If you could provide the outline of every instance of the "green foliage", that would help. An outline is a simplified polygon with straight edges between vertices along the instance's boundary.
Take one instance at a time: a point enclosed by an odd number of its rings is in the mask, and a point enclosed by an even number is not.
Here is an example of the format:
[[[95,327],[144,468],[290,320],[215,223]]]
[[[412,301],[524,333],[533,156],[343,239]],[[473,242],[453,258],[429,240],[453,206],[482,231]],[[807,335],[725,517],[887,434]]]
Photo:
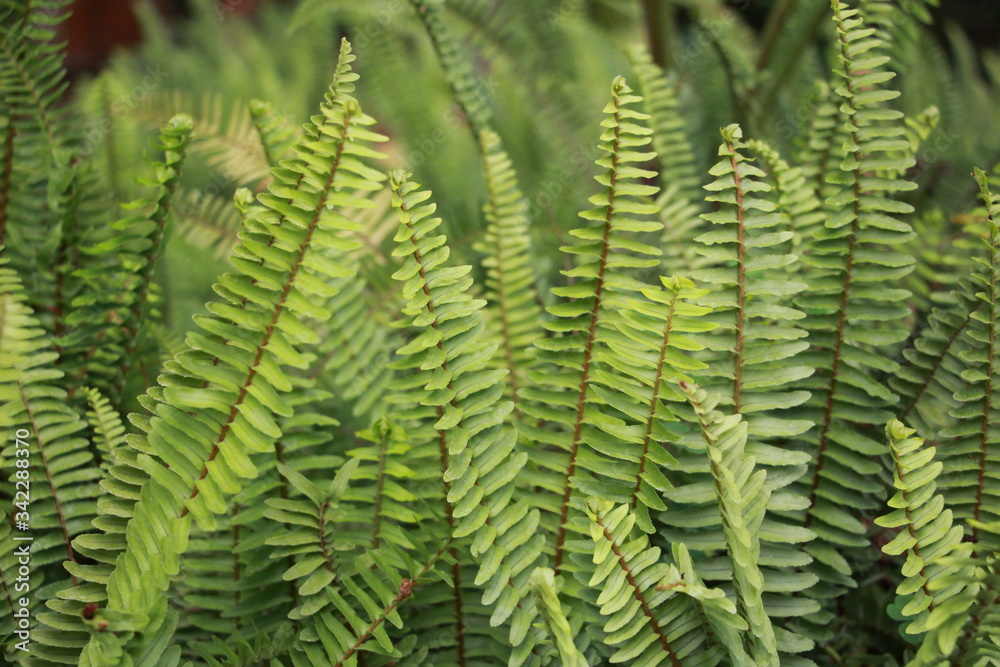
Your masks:
[[[69,4],[61,0],[0,0],[0,469],[0,633],[4,665],[97,667],[487,665],[976,666],[1000,662],[997,310],[1000,275],[998,173],[971,169],[997,162],[1000,60],[943,26],[925,1],[776,2],[761,34],[720,0],[630,6],[626,3],[441,0],[268,3],[255,18],[237,17],[228,4],[197,0],[174,34],[145,2],[138,6],[147,42],[68,94],[57,35]],[[18,649],[21,606],[30,612],[31,652]],[[33,544],[28,575],[20,558],[18,536]]]

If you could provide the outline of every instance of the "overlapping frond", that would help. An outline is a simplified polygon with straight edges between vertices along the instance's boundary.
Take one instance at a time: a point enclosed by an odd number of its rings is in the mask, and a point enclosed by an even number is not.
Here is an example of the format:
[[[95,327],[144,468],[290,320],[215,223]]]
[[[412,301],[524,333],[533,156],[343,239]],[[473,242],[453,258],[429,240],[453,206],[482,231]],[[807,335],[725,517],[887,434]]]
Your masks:
[[[747,147],[757,155],[774,189],[776,212],[783,217],[783,223],[793,235],[790,241],[790,249],[792,253],[800,252],[805,240],[813,235],[823,223],[825,215],[820,211],[821,202],[810,184],[802,167],[789,165],[777,150],[765,142],[752,139],[747,142]],[[786,268],[790,272],[802,271],[802,264],[797,262]]]
[[[515,417],[521,416],[517,406],[519,388],[527,384],[527,374],[536,361],[529,351],[542,332],[541,311],[538,302],[526,202],[518,184],[516,172],[496,133],[486,130],[480,138],[488,188],[488,199],[483,209],[487,225],[484,239],[476,248],[485,255],[481,263],[486,270],[486,316],[491,333],[500,344],[494,363],[507,371],[508,396],[514,401]]]
[[[410,394],[422,405],[433,407],[433,438],[439,441],[440,463],[445,488],[446,520],[453,539],[470,538],[469,550],[481,563],[474,583],[484,587],[483,604],[495,606],[491,622],[494,626],[510,621],[510,641],[515,650],[510,662],[520,665],[532,650],[536,640],[528,633],[536,612],[533,599],[525,596],[532,565],[541,553],[542,537],[535,532],[540,516],[525,498],[514,500],[515,482],[528,456],[516,448],[517,433],[503,422],[514,406],[504,398],[506,370],[491,370],[487,364],[497,345],[484,342],[485,324],[481,311],[484,302],[470,297],[470,266],[448,266],[449,249],[444,236],[432,234],[442,221],[434,216],[435,205],[426,203],[430,195],[400,172],[392,173],[393,200],[401,218],[394,254],[405,259],[393,278],[404,282],[405,318],[421,331],[398,351],[397,369],[413,369]]]
[[[991,523],[1000,520],[1000,510],[995,499],[1000,495],[1000,488],[992,471],[1000,458],[1000,382],[996,381],[1000,360],[1000,313],[997,306],[1000,296],[1000,197],[992,192],[984,172],[976,170],[975,177],[979,184],[986,211],[988,230],[983,242],[987,251],[984,257],[975,257],[977,267],[970,279],[970,292],[974,302],[969,307],[967,324],[960,334],[964,345],[953,353],[961,363],[961,384],[952,396],[958,404],[951,412],[952,422],[939,433],[940,456],[946,467],[939,480],[946,499],[958,518],[973,520],[969,538],[974,542],[979,540],[977,522]],[[1000,548],[1000,542],[985,542],[981,547],[985,554]]]
[[[888,421],[898,397],[876,378],[879,373],[894,373],[898,367],[887,352],[906,338],[907,291],[898,287],[899,281],[913,269],[913,259],[899,248],[913,236],[910,226],[897,217],[912,212],[912,206],[893,198],[915,186],[906,181],[880,176],[876,172],[905,171],[913,162],[892,156],[909,145],[900,121],[901,113],[885,106],[899,94],[883,87],[895,75],[885,67],[888,58],[880,53],[882,42],[855,9],[841,2],[833,2],[839,52],[836,73],[841,82],[835,90],[845,117],[846,140],[839,172],[828,178],[839,189],[825,204],[831,210],[824,227],[814,235],[803,260],[809,266],[809,289],[797,298],[812,349],[803,359],[817,369],[815,374],[800,385],[813,393],[803,413],[817,425],[803,437],[811,460],[809,472],[798,489],[810,498],[802,522],[819,536],[806,549],[814,558],[823,583],[813,589],[817,598],[835,594],[837,585],[850,585],[850,567],[836,549],[868,545],[858,513],[876,508],[881,488],[876,476],[881,467],[873,458],[886,452],[881,436],[873,431],[871,423]]]
[[[647,285],[631,275],[635,270],[658,266],[660,250],[642,240],[644,234],[651,235],[663,229],[659,221],[650,219],[658,210],[648,199],[656,194],[657,189],[640,181],[654,174],[639,166],[654,155],[646,150],[652,132],[641,124],[649,117],[631,107],[642,100],[636,96],[620,76],[612,85],[612,101],[606,106],[600,147],[605,156],[596,161],[605,171],[596,177],[603,190],[589,199],[596,208],[580,213],[582,218],[594,224],[571,231],[577,242],[561,249],[576,259],[576,267],[563,273],[577,280],[572,285],[552,289],[552,293],[563,300],[547,309],[555,319],[545,325],[554,336],[536,342],[542,367],[528,374],[534,385],[524,391],[523,411],[531,419],[546,424],[541,427],[526,422],[522,431],[532,444],[532,469],[525,472],[525,481],[544,490],[535,503],[546,512],[545,523],[556,535],[553,546],[557,573],[561,564],[575,476],[586,477],[606,462],[614,466],[614,461],[592,447],[581,457],[581,443],[588,441],[587,433],[602,437],[596,425],[602,418],[592,387],[598,342],[619,336],[615,327],[618,310]]]
[[[271,451],[281,434],[273,416],[293,414],[280,394],[292,389],[282,366],[305,368],[309,362],[295,346],[317,340],[304,321],[325,319],[331,315],[313,302],[330,294],[327,278],[344,276],[319,253],[311,252],[313,246],[346,251],[357,245],[342,235],[355,225],[337,212],[342,207],[363,207],[365,202],[349,192],[378,189],[382,176],[365,165],[362,160],[380,155],[366,145],[384,139],[366,128],[375,122],[363,113],[350,93],[357,76],[350,71],[350,49],[345,41],[333,86],[296,149],[296,157],[277,168],[270,192],[259,197],[264,206],[253,210],[231,262],[239,273],[224,274],[216,288],[222,298],[209,305],[210,316],[198,318],[199,330],[188,335],[189,349],[168,364],[158,386],[150,389],[144,403],[152,415],[131,417],[146,435],[130,437],[131,453],[122,459],[144,478],[139,495],[129,492],[117,499],[119,515],[130,519],[124,534],[118,533],[107,589],[107,608],[114,611],[145,610],[125,632],[95,636],[85,650],[82,665],[114,665],[163,628],[167,585],[178,573],[194,519],[203,530],[215,528],[215,516],[228,511],[227,497],[242,489],[242,479],[251,479],[259,473],[250,456]]]
[[[710,330],[716,326],[704,318],[710,309],[691,303],[707,292],[696,288],[690,280],[675,276],[661,279],[663,289],[642,289],[642,298],[633,300],[621,312],[617,327],[621,335],[609,339],[599,348],[597,356],[603,365],[594,372],[593,392],[606,404],[622,415],[621,419],[606,418],[597,423],[598,432],[588,432],[586,443],[607,459],[591,465],[595,479],[577,482],[582,491],[619,503],[625,503],[635,515],[639,528],[650,534],[657,532],[650,514],[667,509],[661,496],[673,488],[666,470],[677,462],[669,452],[667,443],[677,440],[676,428],[670,424],[678,420],[666,402],[682,400],[674,384],[679,379],[690,379],[686,374],[706,367],[689,353],[704,349],[693,335]]]
[[[657,202],[664,225],[663,244],[663,269],[668,274],[689,271],[697,265],[700,259],[694,251],[693,239],[697,235],[702,211],[701,178],[697,171],[697,163],[689,137],[691,129],[680,113],[675,82],[667,77],[642,47],[634,47],[627,52],[637,79],[639,92],[644,99],[644,107],[649,116],[652,130],[652,143],[659,165],[659,179],[662,189]]]
[[[809,347],[799,323],[805,315],[790,306],[792,297],[806,289],[807,284],[787,279],[786,268],[798,260],[790,251],[793,234],[776,211],[777,205],[767,197],[773,188],[762,179],[766,175],[743,155],[742,129],[735,125],[722,129],[724,141],[719,150],[720,160],[709,172],[718,179],[705,188],[712,193],[706,200],[721,204],[720,208],[702,217],[719,227],[698,236],[699,252],[710,259],[711,267],[694,272],[691,277],[714,286],[714,290],[701,301],[713,309],[709,319],[717,321],[723,335],[704,337],[705,344],[715,353],[705,376],[713,378],[709,387],[731,399],[734,411],[746,415],[751,435],[761,439],[797,436],[810,428],[810,422],[783,416],[783,412],[800,405],[810,397],[805,391],[788,391],[794,383],[812,375],[813,370],[797,356]]]
[[[634,531],[635,519],[626,506],[590,498],[586,505],[592,543],[593,574],[586,584],[599,592],[596,602],[603,616],[610,617],[604,622],[602,642],[614,649],[609,661],[616,663],[630,661],[646,665],[718,665],[726,654],[725,648],[717,645],[699,620],[696,610],[685,596],[677,595],[667,586],[657,586],[666,578],[669,584],[670,567],[660,559],[660,547],[650,546],[646,533]]]
[[[445,78],[475,137],[481,136],[483,131],[488,129],[492,114],[488,93],[481,79],[477,77],[471,66],[471,62],[452,33],[444,13],[445,3],[441,0],[409,0],[417,12],[432,42],[439,59]]]
[[[937,491],[936,480],[944,465],[934,459],[934,448],[927,445],[899,420],[893,420],[885,427],[893,462],[895,494],[887,503],[895,510],[874,520],[881,527],[901,529],[894,539],[881,548],[885,554],[896,556],[906,553],[906,560],[902,567],[903,581],[895,591],[900,598],[902,615],[911,619],[904,629],[909,634],[920,634],[926,631],[926,624],[930,613],[958,591],[954,586],[942,589],[933,582],[950,574],[950,567],[937,561],[949,555],[962,540],[963,528],[953,523],[951,510],[945,507],[944,497]]]
[[[162,161],[153,161],[153,175],[146,185],[154,189],[151,197],[132,202],[129,206],[136,212],[112,224],[113,234],[101,242],[82,249],[86,254],[115,258],[114,269],[102,266],[79,270],[76,275],[88,284],[89,289],[74,300],[73,311],[67,318],[67,324],[73,328],[68,338],[75,341],[94,341],[79,358],[68,361],[65,366],[76,382],[96,387],[107,394],[113,405],[119,408],[129,372],[140,344],[151,308],[153,278],[157,260],[163,252],[174,195],[180,181],[182,168],[193,128],[190,116],[179,115],[162,127],[154,147],[163,152]]]
[[[17,560],[19,565],[30,564],[23,571],[9,559],[8,547],[21,546],[13,540],[5,541],[3,564],[5,584],[14,585],[11,576],[24,574],[34,588],[16,596],[48,600],[60,589],[77,586],[81,555],[72,545],[73,538],[90,529],[90,523],[95,514],[100,468],[94,464],[85,433],[88,424],[67,404],[66,391],[59,385],[64,374],[54,366],[58,355],[52,348],[28,305],[19,279],[4,257],[0,266],[0,346],[0,424],[11,436],[3,450],[5,482],[11,484],[15,522],[19,536],[27,538],[31,558]],[[72,658],[88,635],[78,614],[91,591],[79,590],[73,592],[75,617],[60,623],[51,619],[58,614],[43,614],[38,618],[49,626],[33,632],[33,656],[62,663]],[[43,576],[49,580],[46,588],[39,587]]]

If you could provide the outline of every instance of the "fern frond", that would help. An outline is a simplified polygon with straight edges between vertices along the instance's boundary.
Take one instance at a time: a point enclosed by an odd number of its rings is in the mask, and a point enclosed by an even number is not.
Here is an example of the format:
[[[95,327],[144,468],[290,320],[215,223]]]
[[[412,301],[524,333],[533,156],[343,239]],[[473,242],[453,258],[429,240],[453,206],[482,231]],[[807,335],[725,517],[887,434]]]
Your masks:
[[[949,568],[936,561],[949,555],[962,540],[963,530],[960,525],[952,525],[952,510],[945,508],[944,498],[937,491],[936,479],[944,466],[940,461],[934,461],[934,448],[925,445],[923,439],[914,436],[915,431],[906,427],[899,420],[892,420],[886,427],[894,468],[894,482],[897,492],[889,501],[889,506],[898,509],[874,520],[877,525],[888,528],[902,528],[894,539],[881,548],[885,554],[896,556],[906,553],[906,561],[902,568],[904,580],[895,591],[905,602],[900,613],[913,619],[904,628],[908,634],[920,634],[925,632],[929,614],[957,591],[953,588],[932,590],[932,580],[949,573]]]
[[[780,490],[787,482],[788,474],[766,472],[757,465],[747,443],[748,425],[737,415],[726,416],[717,409],[721,397],[684,382],[680,388],[693,410],[697,433],[683,439],[677,451],[678,469],[688,474],[666,497],[676,503],[662,516],[668,539],[685,542],[688,548],[712,553],[712,558],[702,563],[702,575],[714,581],[732,581],[735,586],[734,598],[742,616],[750,625],[746,652],[763,665],[773,660],[776,651],[786,654],[802,653],[812,647],[812,642],[789,629],[773,626],[770,617],[789,619],[783,623],[792,629],[800,618],[818,610],[818,606],[803,595],[816,581],[816,576],[791,569],[809,564],[809,558],[798,550],[814,536],[809,531],[794,527],[770,513],[803,506],[804,498]],[[781,659],[794,662],[798,659],[786,656]],[[704,462],[707,455],[709,464],[706,470]]]
[[[844,119],[840,111],[833,88],[828,81],[821,81],[815,84],[815,89],[811,97],[811,113],[798,151],[795,156],[795,162],[801,166],[802,172],[815,197],[825,209],[828,198],[836,193],[836,187],[828,182],[830,175],[838,172],[841,161],[839,147],[845,138]]]
[[[723,207],[702,217],[720,227],[698,236],[699,252],[711,260],[711,267],[694,272],[692,277],[716,286],[713,292],[701,301],[713,309],[711,319],[718,321],[726,336],[705,337],[705,344],[718,353],[705,374],[714,379],[712,388],[731,398],[734,412],[746,414],[751,435],[761,438],[797,436],[811,427],[808,421],[783,417],[781,412],[797,407],[809,398],[806,392],[784,390],[794,383],[812,375],[813,370],[797,356],[810,346],[798,324],[805,314],[788,306],[792,297],[806,289],[806,283],[783,279],[784,268],[795,263],[797,257],[789,253],[793,231],[781,228],[782,217],[774,213],[777,205],[766,197],[773,188],[762,179],[766,174],[752,165],[742,153],[745,148],[740,127],[732,124],[722,130],[724,142],[719,149],[720,160],[709,172],[718,179],[707,187],[708,201],[721,203]],[[714,378],[721,378],[730,388],[716,387]]]
[[[433,43],[447,82],[468,123],[474,137],[480,137],[484,130],[488,129],[492,114],[488,92],[476,76],[470,65],[471,61],[464,53],[451,31],[443,12],[445,4],[442,0],[410,0]]]
[[[778,151],[765,142],[751,139],[747,143],[748,148],[757,154],[768,177],[774,188],[776,210],[793,235],[790,241],[790,249],[792,253],[800,252],[805,239],[811,238],[821,226],[825,217],[820,210],[822,204],[811,187],[802,168],[798,166],[791,166],[783,159]],[[786,269],[790,272],[802,271],[802,264],[797,262]]]
[[[654,64],[644,48],[636,47],[629,50],[628,54],[653,132],[651,141],[659,163],[659,181],[663,189],[657,202],[664,227],[663,244],[663,269],[668,274],[688,272],[697,266],[700,259],[694,251],[692,242],[700,225],[700,215],[702,211],[701,182],[693,149],[688,138],[690,130],[680,112],[674,80],[667,78],[664,72]]]
[[[140,345],[150,306],[152,284],[156,263],[163,251],[171,209],[193,128],[190,117],[177,115],[161,128],[156,148],[163,151],[163,161],[153,161],[154,177],[146,184],[156,189],[150,199],[133,202],[133,207],[146,209],[117,222],[112,226],[116,233],[106,240],[83,251],[96,256],[116,255],[118,270],[110,273],[102,267],[78,271],[77,275],[89,283],[91,289],[74,300],[74,311],[67,319],[68,324],[77,328],[75,334],[95,341],[93,350],[89,350],[79,365],[68,369],[79,376],[78,380],[106,391],[113,405],[120,407],[128,373]]]
[[[30,530],[31,570],[48,574],[49,585],[30,592],[52,605],[55,592],[69,585],[73,587],[73,603],[54,614],[41,614],[38,619],[50,627],[35,629],[31,640],[39,644],[35,654],[45,655],[57,662],[69,661],[86,631],[80,613],[84,605],[95,598],[97,591],[86,586],[78,587],[80,570],[89,566],[81,564],[80,554],[72,545],[73,538],[87,531],[96,512],[97,483],[100,473],[82,433],[88,426],[67,403],[66,391],[58,384],[64,374],[55,367],[56,354],[48,345],[42,329],[28,306],[18,277],[4,257],[0,261],[0,357],[0,425],[17,436],[4,449],[2,458],[13,463],[6,471],[12,489],[22,491],[31,504],[14,507],[31,518],[23,518]],[[50,620],[61,613],[58,623]],[[63,567],[70,575],[66,581]]]
[[[990,523],[1000,520],[1000,509],[993,500],[1000,492],[991,473],[1000,453],[1000,384],[996,379],[1000,362],[1000,313],[997,306],[1000,292],[1000,197],[992,192],[985,174],[977,169],[975,174],[987,212],[988,233],[983,242],[987,251],[986,256],[973,259],[978,266],[971,278],[971,290],[978,307],[970,310],[968,323],[961,334],[965,348],[955,352],[963,365],[960,375],[963,385],[952,396],[958,404],[951,412],[954,422],[940,433],[940,453],[945,469],[939,481],[949,505],[954,511],[957,518],[973,520],[969,538],[972,542],[981,542],[977,526],[979,522]],[[1000,549],[1000,542],[985,541],[976,546],[986,554]],[[996,538],[991,532],[985,536]]]
[[[824,585],[815,589],[817,597],[828,595],[828,584],[849,585],[850,565],[835,551],[841,547],[866,547],[865,528],[856,513],[877,507],[875,497],[882,489],[875,476],[881,468],[873,458],[885,453],[885,447],[870,426],[872,422],[887,421],[898,398],[872,375],[895,372],[898,366],[878,350],[886,350],[906,339],[907,291],[897,288],[898,281],[913,269],[913,259],[899,248],[913,235],[910,226],[894,217],[912,212],[911,206],[891,198],[914,187],[909,182],[876,176],[873,171],[906,170],[912,164],[889,155],[909,145],[899,121],[901,114],[883,106],[899,94],[881,87],[895,75],[884,67],[888,58],[878,52],[882,44],[857,11],[840,2],[832,3],[838,38],[840,84],[835,91],[842,101],[849,136],[839,173],[829,178],[840,190],[826,202],[833,212],[813,239],[803,260],[809,265],[810,287],[796,302],[807,315],[803,323],[814,349],[803,359],[816,367],[816,374],[801,385],[813,393],[807,413],[817,426],[804,436],[812,461],[801,489],[810,498],[802,523],[819,537],[805,549],[814,557]]]
[[[268,103],[260,100],[254,99],[249,102],[248,108],[264,154],[264,158],[269,168],[277,167],[281,159],[287,157],[298,137],[294,127]]]
[[[130,519],[124,535],[116,534],[115,566],[108,579],[108,609],[117,611],[149,609],[147,619],[140,619],[126,632],[93,638],[84,652],[83,665],[115,665],[161,629],[165,613],[165,590],[180,571],[180,555],[186,551],[193,518],[204,530],[215,527],[215,516],[228,510],[226,498],[242,489],[241,479],[251,479],[259,473],[250,455],[270,452],[281,433],[271,414],[291,415],[291,409],[279,394],[292,388],[281,366],[306,367],[307,359],[295,347],[317,339],[302,319],[323,320],[330,314],[312,303],[313,298],[331,295],[326,278],[344,276],[340,269],[309,249],[315,246],[347,251],[356,245],[339,235],[353,226],[337,212],[340,207],[365,205],[346,190],[377,190],[381,175],[364,165],[362,159],[380,156],[365,144],[384,139],[366,128],[375,122],[363,113],[350,93],[357,78],[349,69],[353,57],[345,40],[335,80],[318,116],[307,126],[294,160],[285,161],[275,174],[276,181],[260,199],[264,206],[249,220],[231,262],[240,273],[223,275],[216,289],[223,298],[209,305],[210,316],[197,318],[201,331],[188,335],[189,349],[167,365],[159,387],[151,388],[144,404],[153,415],[131,417],[147,435],[130,438],[132,452],[124,460],[144,474],[138,498],[133,491],[118,499],[118,513]],[[152,551],[160,555],[153,560],[144,556]]]
[[[499,136],[491,131],[484,131],[480,138],[488,188],[488,199],[483,209],[487,224],[484,241],[476,248],[487,256],[481,261],[487,272],[486,285],[486,317],[492,333],[501,342],[496,364],[507,371],[508,396],[514,401],[514,418],[520,418],[518,388],[527,384],[527,374],[536,361],[528,351],[541,334],[541,310],[538,306],[526,204],[510,159],[503,149]]]
[[[660,559],[660,549],[649,545],[648,535],[633,532],[635,520],[625,504],[617,506],[610,502],[589,499],[586,505],[592,543],[593,574],[587,585],[600,592],[596,602],[603,616],[611,616],[604,624],[602,642],[616,649],[610,659],[613,663],[633,661],[637,664],[679,666],[683,664],[717,665],[725,654],[721,646],[713,646],[689,601],[657,585],[671,574],[669,566]]]
[[[593,390],[600,399],[623,415],[621,421],[607,417],[596,424],[601,432],[587,434],[586,443],[605,459],[588,466],[594,471],[594,480],[577,481],[581,491],[592,494],[600,492],[605,499],[628,504],[641,529],[650,534],[656,532],[650,513],[666,510],[661,496],[673,488],[665,472],[677,462],[664,445],[677,439],[676,428],[670,424],[678,420],[665,401],[681,399],[673,383],[680,379],[691,379],[684,374],[705,368],[705,364],[685,353],[703,348],[690,334],[713,329],[714,324],[703,319],[709,309],[689,303],[706,294],[686,278],[660,278],[665,289],[643,289],[644,299],[635,299],[622,311],[617,327],[622,335],[608,340],[597,355],[604,365],[595,371]]]
[[[488,370],[487,364],[496,347],[482,342],[485,325],[480,311],[484,304],[467,294],[472,283],[469,266],[450,267],[446,263],[450,252],[444,236],[431,235],[442,221],[434,217],[435,205],[425,203],[431,195],[397,171],[391,176],[394,200],[401,219],[394,254],[406,259],[393,278],[405,282],[404,297],[408,299],[403,315],[422,332],[398,350],[397,368],[419,369],[411,380],[413,401],[433,408],[446,494],[446,519],[453,538],[471,537],[470,552],[482,561],[476,579],[477,586],[485,586],[483,605],[496,605],[490,623],[496,627],[511,618],[511,643],[516,657],[523,661],[537,641],[527,633],[536,613],[533,600],[524,596],[531,570],[542,549],[542,536],[535,533],[540,514],[524,499],[512,502],[515,482],[528,457],[516,449],[516,432],[503,423],[514,406],[503,398],[505,370]]]
[[[954,548],[952,555],[940,558],[938,562],[943,571],[929,583],[930,594],[947,598],[927,614],[925,625],[927,631],[916,654],[906,667],[938,667],[987,665],[1000,659],[1000,651],[993,640],[1000,629],[1000,559],[995,551],[988,554],[977,552],[976,544],[964,543]],[[990,535],[990,543],[997,544],[1000,524],[975,522],[975,526],[980,533]]]
[[[588,667],[586,659],[574,643],[574,637],[579,635],[579,629],[574,629],[562,608],[557,590],[554,571],[548,568],[535,568],[530,578],[530,584],[537,601],[538,608],[549,635],[556,646],[561,664],[567,667]]]
[[[114,410],[109,400],[105,397],[95,388],[84,388],[90,408],[87,414],[88,420],[94,432],[95,444],[95,449],[101,452],[101,460],[107,465],[115,465],[115,451],[125,444],[125,428],[118,413]]]
[[[915,425],[917,432],[922,434],[932,443],[939,443],[941,430],[955,422],[950,413],[958,404],[952,396],[966,385],[961,375],[966,366],[961,360],[968,346],[968,338],[963,335],[971,323],[973,314],[981,308],[971,282],[967,279],[948,295],[950,306],[932,309],[926,320],[927,326],[903,352],[905,360],[895,375],[889,378],[890,387],[900,395],[899,419]]]
[[[524,389],[524,413],[533,419],[552,424],[544,428],[525,423],[523,432],[534,443],[536,468],[525,475],[525,481],[544,490],[544,496],[537,500],[556,536],[553,548],[557,573],[562,563],[574,479],[603,464],[603,456],[579,456],[585,429],[595,431],[599,415],[589,400],[597,342],[618,336],[615,325],[617,311],[647,285],[630,276],[628,272],[658,265],[660,250],[634,237],[663,230],[660,222],[648,219],[658,211],[648,200],[658,189],[638,181],[654,174],[634,165],[643,163],[653,156],[644,150],[650,143],[650,130],[640,124],[649,117],[631,107],[641,101],[620,76],[612,84],[612,101],[606,106],[600,148],[606,155],[597,161],[606,171],[595,178],[605,189],[589,199],[596,208],[580,213],[583,219],[596,223],[571,232],[579,241],[562,249],[577,259],[577,266],[563,274],[579,280],[570,286],[552,289],[553,294],[566,300],[547,309],[555,319],[545,325],[556,336],[536,342],[539,358],[548,368],[528,374],[535,387]]]
[[[738,612],[737,607],[720,588],[709,588],[702,580],[695,568],[693,560],[686,546],[681,542],[674,542],[671,546],[671,553],[674,563],[670,567],[666,576],[657,586],[657,590],[683,594],[691,599],[692,603],[699,611],[706,634],[718,636],[718,643],[724,646],[734,667],[750,667],[754,664],[749,654],[744,650],[742,636],[748,629],[748,624]]]
[[[244,219],[231,199],[201,191],[191,191],[180,186],[178,190],[174,207],[174,212],[176,233],[183,237],[187,242],[196,247],[211,250],[217,258],[222,259],[228,256],[239,240],[238,235]]]

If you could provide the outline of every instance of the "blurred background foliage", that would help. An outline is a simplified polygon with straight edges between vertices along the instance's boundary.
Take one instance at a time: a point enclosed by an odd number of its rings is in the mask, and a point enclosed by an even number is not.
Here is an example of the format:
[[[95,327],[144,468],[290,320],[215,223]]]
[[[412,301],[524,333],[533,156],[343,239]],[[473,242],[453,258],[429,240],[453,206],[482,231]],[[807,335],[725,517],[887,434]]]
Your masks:
[[[817,116],[819,94],[831,71],[833,34],[828,0],[432,0],[304,0],[300,1],[190,0],[174,3],[139,0],[132,2],[78,2],[67,35],[75,91],[88,115],[87,149],[97,155],[120,202],[141,192],[142,150],[157,127],[179,111],[193,114],[196,142],[175,208],[174,240],[159,267],[164,322],[178,340],[203,305],[236,237],[240,214],[230,203],[240,187],[261,191],[267,178],[266,160],[252,125],[255,99],[269,102],[291,134],[317,106],[329,82],[341,36],[353,41],[362,77],[357,96],[390,138],[388,167],[404,167],[435,192],[454,251],[471,258],[484,226],[485,181],[472,125],[487,118],[511,155],[529,203],[541,288],[561,279],[559,247],[594,187],[595,140],[609,82],[617,73],[633,79],[627,49],[643,45],[670,75],[700,173],[707,174],[721,126],[738,121],[749,137],[766,140],[788,156],[801,155],[808,126]],[[936,104],[937,125],[923,143],[912,179],[919,182],[917,210],[931,212],[916,222],[925,255],[948,251],[976,194],[968,175],[974,165],[992,166],[1000,160],[997,33],[1000,4],[984,1],[946,2],[921,20],[896,22],[893,48],[900,108],[914,119]],[[386,198],[370,215],[364,238],[372,305],[394,298],[386,250],[394,224]],[[461,50],[440,58],[426,25],[428,4]],[[459,108],[441,64],[449,59],[464,71],[470,109]],[[900,11],[923,12],[923,2],[900,0]],[[111,34],[127,44],[110,50]],[[95,4],[104,9],[96,19],[89,11]]]

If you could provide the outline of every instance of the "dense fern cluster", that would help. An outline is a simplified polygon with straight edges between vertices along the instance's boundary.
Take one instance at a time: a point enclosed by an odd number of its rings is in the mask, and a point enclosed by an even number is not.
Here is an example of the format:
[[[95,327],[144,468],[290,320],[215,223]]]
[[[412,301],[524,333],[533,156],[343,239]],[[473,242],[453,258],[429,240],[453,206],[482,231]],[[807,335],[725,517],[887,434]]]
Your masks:
[[[692,3],[695,22],[709,27],[717,69],[633,46],[601,104],[558,85],[559,76],[582,75],[581,39],[618,40],[632,18],[600,3],[566,3],[553,13],[520,1],[495,14],[477,0],[415,0],[373,7],[304,1],[292,16],[270,8],[259,26],[234,21],[250,59],[266,63],[277,24],[329,46],[316,26],[332,21],[363,42],[360,61],[345,38],[319,108],[296,130],[293,97],[279,110],[238,92],[232,107],[213,97],[163,121],[144,158],[127,139],[190,96],[153,90],[124,117],[109,116],[110,97],[128,83],[133,62],[121,59],[69,102],[54,28],[66,17],[66,0],[0,0],[0,420],[6,437],[0,452],[0,634],[4,664],[101,667],[443,665],[977,666],[1000,663],[1000,171],[967,145],[933,149],[945,127],[990,107],[983,145],[996,148],[995,91],[969,74],[985,92],[963,110],[960,90],[924,107],[913,54],[928,38],[926,2],[780,3],[759,47],[720,2]],[[189,77],[201,58],[224,75],[240,65],[215,45],[207,4],[198,2],[189,44],[173,45],[148,14],[148,59],[176,48],[173,77]],[[441,80],[409,94],[391,37],[422,43],[412,56],[440,61]],[[182,320],[200,260],[228,256],[206,306]],[[808,115],[790,137],[772,111],[805,100]],[[812,21],[826,41],[774,42],[783,22],[800,33]],[[728,115],[705,143],[692,108]],[[108,121],[96,145],[79,119]],[[431,116],[442,108],[449,128],[440,139]],[[529,98],[533,114],[505,116]],[[598,132],[585,121],[604,104]],[[300,96],[313,75],[303,71],[295,82]],[[524,42],[552,38],[545,52]],[[589,131],[591,148],[572,144]],[[490,53],[488,68],[469,54]]]

